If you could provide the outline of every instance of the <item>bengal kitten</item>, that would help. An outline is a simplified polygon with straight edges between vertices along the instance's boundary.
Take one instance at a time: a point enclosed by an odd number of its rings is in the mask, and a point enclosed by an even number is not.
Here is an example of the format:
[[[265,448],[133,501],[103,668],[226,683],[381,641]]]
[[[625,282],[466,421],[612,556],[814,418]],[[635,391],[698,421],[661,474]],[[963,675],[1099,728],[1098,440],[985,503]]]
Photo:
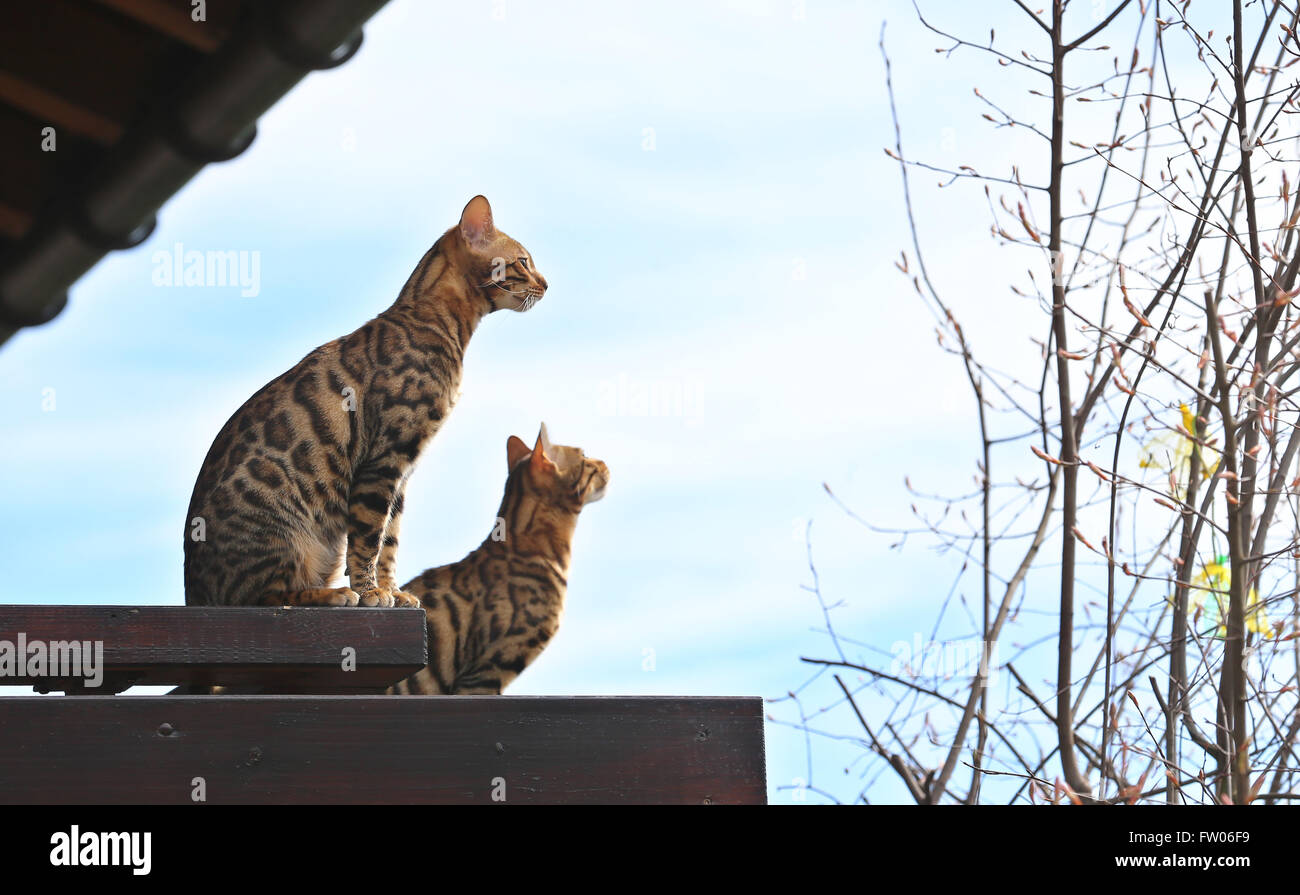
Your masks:
[[[510,471],[496,524],[482,545],[458,562],[428,570],[402,587],[420,598],[426,612],[430,665],[387,690],[399,694],[499,694],[538,656],[557,630],[567,583],[571,544],[581,507],[602,498],[610,477],[604,462],[586,458],[579,448],[550,445],[544,424],[533,449],[512,435],[506,445]]]
[[[347,336],[319,347],[255,394],[225,423],[204,461],[191,498],[184,547],[185,598],[188,605],[266,605],[419,606],[418,598],[395,588],[393,579],[404,490],[417,457],[447,416],[458,393],[465,349],[481,318],[497,309],[529,310],[548,288],[523,246],[495,228],[488,200],[478,195],[467,204],[459,221],[428,250],[391,307]],[[345,567],[350,587],[329,586]]]

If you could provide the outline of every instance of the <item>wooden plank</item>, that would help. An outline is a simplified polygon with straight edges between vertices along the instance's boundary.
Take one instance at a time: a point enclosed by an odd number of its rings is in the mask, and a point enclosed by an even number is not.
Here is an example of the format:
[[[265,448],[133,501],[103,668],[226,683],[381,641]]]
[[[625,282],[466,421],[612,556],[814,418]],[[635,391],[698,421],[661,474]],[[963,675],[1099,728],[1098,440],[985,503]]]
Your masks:
[[[85,107],[6,72],[0,71],[0,101],[21,110],[41,122],[88,138],[105,145],[116,143],[123,131],[122,125]]]
[[[75,179],[77,171],[88,161],[98,155],[98,147],[66,131],[56,131],[56,151],[43,151],[45,125],[24,113],[4,104],[2,100],[4,75],[0,72],[0,172],[0,202],[3,231],[15,239],[25,233],[43,207],[60,185]]]
[[[206,53],[215,52],[230,34],[238,11],[239,3],[217,2],[206,5],[207,21],[194,21],[191,0],[99,0],[100,3],[143,25]]]
[[[190,804],[200,777],[207,803],[270,804],[442,804],[765,803],[762,699],[755,697],[501,697],[327,696],[165,697],[3,697],[0,705],[0,802],[8,804]]]
[[[55,690],[108,695],[135,684],[208,686],[216,684],[270,688],[275,692],[293,692],[305,689],[345,692],[386,687],[427,665],[425,616],[420,609],[330,608],[326,607],[42,606],[0,605],[0,656],[6,641],[16,653],[20,636],[25,644],[80,641],[102,643],[103,683],[97,687],[86,686],[85,674],[33,674],[29,661],[9,674],[0,666],[0,685],[32,686],[44,692]],[[344,670],[344,649],[355,650],[355,670]]]
[[[106,144],[115,141],[126,126],[151,106],[158,91],[183,79],[206,56],[107,8],[74,0],[44,0],[38,3],[9,3],[0,5],[0,69],[3,98],[44,123],[50,123]]]
[[[0,235],[12,239],[17,239],[24,235],[31,226],[32,218],[29,214],[0,201]]]

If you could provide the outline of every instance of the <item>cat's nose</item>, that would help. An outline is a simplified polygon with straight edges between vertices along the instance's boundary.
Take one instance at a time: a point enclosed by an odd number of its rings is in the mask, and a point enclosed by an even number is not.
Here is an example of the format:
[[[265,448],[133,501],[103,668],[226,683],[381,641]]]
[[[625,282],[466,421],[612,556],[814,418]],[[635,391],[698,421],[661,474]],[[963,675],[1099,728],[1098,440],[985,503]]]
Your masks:
[[[535,273],[536,279],[540,287],[543,291],[547,289],[548,285],[546,280],[544,276],[539,273]]]

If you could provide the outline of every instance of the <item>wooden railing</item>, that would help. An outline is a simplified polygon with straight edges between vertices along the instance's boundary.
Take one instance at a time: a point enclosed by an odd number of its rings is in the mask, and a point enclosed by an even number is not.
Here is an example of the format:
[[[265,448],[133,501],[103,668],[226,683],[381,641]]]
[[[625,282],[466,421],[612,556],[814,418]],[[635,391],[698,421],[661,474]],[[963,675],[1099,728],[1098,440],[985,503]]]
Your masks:
[[[764,803],[765,795],[762,705],[756,697],[421,697],[381,695],[384,688],[427,664],[423,612],[394,609],[0,606],[0,686],[17,685],[66,696],[0,696],[0,804],[265,803]],[[134,685],[229,686],[247,695],[116,695]],[[74,666],[73,641],[90,653]]]

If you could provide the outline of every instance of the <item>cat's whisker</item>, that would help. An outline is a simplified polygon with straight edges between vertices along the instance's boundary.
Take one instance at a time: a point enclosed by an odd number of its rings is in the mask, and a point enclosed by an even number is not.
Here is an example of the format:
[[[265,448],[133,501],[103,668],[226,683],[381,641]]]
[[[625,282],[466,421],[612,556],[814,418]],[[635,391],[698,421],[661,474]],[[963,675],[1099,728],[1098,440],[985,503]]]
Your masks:
[[[521,311],[529,311],[543,295],[544,291],[531,288],[520,290],[514,290],[510,289],[498,281],[494,279],[483,284],[484,287],[491,285],[495,286],[501,291],[518,298]]]
[[[535,290],[530,289],[518,290],[513,290],[508,288],[496,280],[490,280],[483,286],[494,285],[500,290],[512,295],[540,295],[541,293]]]

